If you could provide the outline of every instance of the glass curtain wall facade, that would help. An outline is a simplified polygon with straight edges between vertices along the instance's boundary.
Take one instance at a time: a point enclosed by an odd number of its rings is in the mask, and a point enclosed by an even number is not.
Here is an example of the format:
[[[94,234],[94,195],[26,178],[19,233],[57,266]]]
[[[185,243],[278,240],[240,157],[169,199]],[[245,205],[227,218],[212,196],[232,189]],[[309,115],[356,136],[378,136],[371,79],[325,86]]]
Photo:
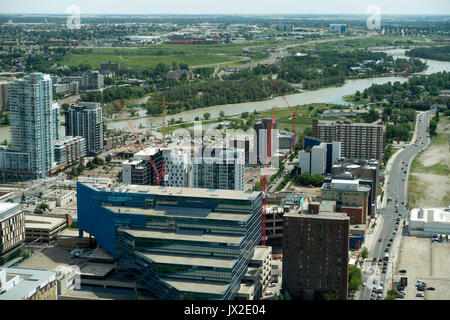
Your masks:
[[[161,299],[233,299],[239,290],[241,281],[245,275],[255,249],[261,238],[261,214],[262,192],[222,191],[223,190],[143,186],[127,186],[128,190],[100,191],[79,183],[77,187],[78,203],[78,221],[80,232],[85,231],[95,236],[99,245],[116,256],[119,265],[133,274],[151,292]]]

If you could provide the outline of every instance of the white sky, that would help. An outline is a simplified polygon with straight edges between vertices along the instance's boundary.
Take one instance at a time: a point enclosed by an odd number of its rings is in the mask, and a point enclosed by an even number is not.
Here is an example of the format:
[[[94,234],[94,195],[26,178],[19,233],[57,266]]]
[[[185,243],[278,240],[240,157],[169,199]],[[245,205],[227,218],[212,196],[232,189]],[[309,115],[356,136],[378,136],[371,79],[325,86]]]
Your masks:
[[[427,14],[450,15],[450,0],[326,0],[204,0],[0,0],[0,13],[33,13],[56,14],[65,14],[69,6],[76,5],[80,8],[81,14],[366,14],[366,9],[372,5],[377,5],[381,10],[381,14]]]

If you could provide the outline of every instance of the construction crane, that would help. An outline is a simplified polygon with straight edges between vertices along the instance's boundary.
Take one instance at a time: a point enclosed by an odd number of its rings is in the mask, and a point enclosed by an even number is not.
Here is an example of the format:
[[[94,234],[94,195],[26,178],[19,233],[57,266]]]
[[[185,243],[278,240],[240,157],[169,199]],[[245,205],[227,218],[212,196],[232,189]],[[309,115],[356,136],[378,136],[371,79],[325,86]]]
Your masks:
[[[147,102],[158,104],[162,104],[163,108],[162,117],[163,117],[162,122],[162,130],[163,140],[163,144],[162,144],[164,148],[167,146],[166,143],[166,114],[167,110],[166,109],[167,105],[178,105],[181,103],[179,102],[166,102],[166,100],[165,96],[163,96],[162,101],[156,101],[148,100]]]
[[[300,116],[300,114],[297,114],[298,104],[295,108],[295,109],[290,106],[288,101],[284,94],[282,92],[278,84],[275,79],[274,80],[270,74],[269,77],[270,78],[277,89],[279,93],[285,102],[286,104],[292,112],[292,132],[291,147],[291,151],[292,153],[295,152],[295,124],[296,116]]]
[[[115,102],[120,109],[124,116],[128,124],[128,125],[138,141],[141,149],[145,154],[145,147],[135,129],[128,115],[119,102],[116,100]],[[150,155],[146,154],[149,161],[153,169],[157,176],[157,178],[156,185],[160,186],[163,179],[165,175],[165,171],[166,161],[164,161],[160,172],[158,170],[153,160],[150,156]]]
[[[276,107],[274,107],[273,112],[271,126],[268,136],[267,153],[266,161],[264,169],[263,174],[260,179],[261,187],[263,192],[262,205],[262,226],[261,245],[266,246],[266,197],[267,177],[268,171],[271,155],[271,149],[272,145],[271,140],[274,127],[276,112]]]
[[[416,51],[417,46],[415,46],[411,51],[411,55],[408,67],[406,71],[405,71],[403,75],[405,76],[409,76],[409,72],[414,62],[414,59]]]

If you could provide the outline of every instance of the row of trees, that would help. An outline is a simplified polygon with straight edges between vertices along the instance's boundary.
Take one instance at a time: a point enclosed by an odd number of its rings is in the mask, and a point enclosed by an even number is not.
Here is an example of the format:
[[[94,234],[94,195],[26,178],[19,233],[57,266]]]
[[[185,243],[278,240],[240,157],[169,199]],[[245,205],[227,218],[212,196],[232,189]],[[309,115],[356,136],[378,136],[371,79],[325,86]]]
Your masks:
[[[342,85],[347,77],[362,77],[361,73],[359,69],[354,70],[350,69],[364,63],[363,67],[365,70],[363,77],[371,77],[390,72],[391,68],[396,72],[402,72],[407,70],[409,66],[409,61],[405,59],[394,59],[386,54],[381,52],[374,52],[366,50],[354,50],[344,51],[319,49],[304,56],[289,56],[282,59],[278,64],[266,66],[260,65],[252,69],[246,69],[234,74],[230,75],[228,79],[239,79],[271,74],[277,74],[279,79],[285,80],[291,83],[302,83],[304,89],[315,89],[328,86],[337,85]],[[410,68],[410,72],[417,72],[422,71],[427,67],[424,63],[417,59]]]
[[[302,173],[304,174],[299,175],[295,178],[294,182],[296,185],[305,186],[309,186],[311,185],[315,187],[320,187],[323,185],[324,181],[324,177],[320,174],[316,174],[312,175],[312,174],[308,172]]]
[[[82,101],[88,101],[92,102],[96,101],[102,103],[109,103],[115,100],[119,100],[138,99],[143,97],[153,91],[150,87],[132,86],[124,86],[122,87],[116,87],[108,88],[102,91],[91,91],[83,93],[80,97]]]
[[[444,71],[444,72],[435,73],[430,75],[418,76],[412,77],[403,83],[397,82],[393,83],[389,82],[380,85],[374,84],[370,87],[365,89],[363,92],[363,98],[367,98],[373,95],[374,100],[381,101],[388,95],[395,93],[399,93],[399,99],[403,100],[407,98],[407,92],[417,96],[423,93],[425,93],[431,96],[435,96],[439,95],[439,91],[445,89],[450,89],[450,73]]]
[[[271,81],[263,80],[257,77],[234,81],[230,80],[221,81],[216,80],[189,82],[182,83],[167,90],[159,91],[155,96],[155,100],[161,100],[165,95],[167,102],[180,102],[176,105],[169,105],[167,109],[169,114],[177,113],[183,110],[188,110],[216,105],[240,103],[251,101],[259,101],[268,98],[279,93],[277,89]],[[283,93],[288,93],[294,91],[286,81],[278,81],[278,85]],[[149,105],[150,110],[160,110],[150,104]]]
[[[450,46],[446,45],[448,46],[440,46],[424,48],[416,48],[416,52],[414,56],[427,59],[439,60],[444,61],[450,61]],[[405,52],[407,56],[411,56],[412,52],[412,51],[413,50]]]

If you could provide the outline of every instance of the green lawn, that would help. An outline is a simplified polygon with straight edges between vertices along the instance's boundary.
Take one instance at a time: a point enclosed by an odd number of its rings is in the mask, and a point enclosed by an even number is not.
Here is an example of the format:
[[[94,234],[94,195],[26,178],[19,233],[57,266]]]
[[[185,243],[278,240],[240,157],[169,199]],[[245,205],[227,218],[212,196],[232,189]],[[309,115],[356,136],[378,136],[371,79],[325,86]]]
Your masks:
[[[266,52],[266,48],[277,47],[284,44],[294,43],[291,41],[246,41],[248,42],[237,44],[199,45],[169,45],[165,44],[157,45],[150,45],[138,48],[87,48],[79,49],[83,53],[69,54],[58,64],[63,65],[76,66],[82,64],[88,64],[97,69],[99,68],[101,63],[108,61],[120,63],[122,68],[145,68],[152,67],[161,62],[169,64],[174,62],[178,64],[183,63],[193,66],[230,62],[231,63],[239,61],[243,55],[243,48],[252,47],[252,52],[256,54]],[[252,61],[256,61],[261,59],[248,54]]]
[[[152,55],[119,55],[97,52],[94,54],[71,54],[65,57],[59,65],[77,66],[81,64],[88,64],[95,69],[99,69],[101,63],[109,61],[113,62],[120,63],[121,68],[151,68],[155,66],[160,62],[168,64],[172,64],[174,62],[178,64],[183,63],[190,66],[211,64],[227,62],[234,62],[240,59],[239,58],[225,55],[199,54],[175,55],[158,56]]]

